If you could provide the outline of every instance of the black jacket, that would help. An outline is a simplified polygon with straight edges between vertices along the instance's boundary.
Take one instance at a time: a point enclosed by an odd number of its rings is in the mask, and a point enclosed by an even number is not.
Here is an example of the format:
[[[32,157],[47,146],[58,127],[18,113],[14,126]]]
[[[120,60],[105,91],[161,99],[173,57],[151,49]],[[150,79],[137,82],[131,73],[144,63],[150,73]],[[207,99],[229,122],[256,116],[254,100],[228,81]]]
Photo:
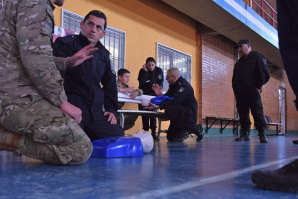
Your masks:
[[[173,100],[168,100],[163,103],[159,105],[161,110],[166,108],[170,106],[175,106],[180,109],[180,117],[178,126],[183,128],[187,127],[188,128],[192,128],[196,125],[197,119],[197,117],[198,105],[194,95],[194,91],[192,87],[186,79],[182,77],[180,77],[174,84],[170,85],[168,90],[165,94],[166,96],[173,97]]]
[[[103,111],[112,112],[116,117],[118,102],[116,80],[116,76],[110,60],[110,54],[102,44],[99,41],[95,47],[99,47],[97,52],[93,53],[94,57],[85,61],[81,65],[61,71],[62,76],[65,80],[64,85],[69,102],[81,109],[83,113],[83,122],[91,120],[90,115],[95,121],[104,116],[103,115]],[[60,38],[57,39],[54,44],[54,56],[61,57],[69,57],[73,55],[81,49],[89,44],[89,42],[86,37],[81,34],[79,35],[71,35]]]
[[[257,92],[256,88],[261,89],[263,85],[267,83],[268,82],[270,77],[268,68],[267,63],[265,59],[260,53],[253,51],[251,51],[247,57],[242,56],[236,63],[234,67],[233,75],[232,80],[232,86],[235,94],[236,93]]]
[[[152,87],[153,84],[157,84],[162,87],[163,87],[164,76],[163,75],[163,70],[160,68],[156,66],[155,67],[153,71],[146,71],[142,69],[140,69],[138,77],[139,84],[139,88],[143,90],[143,93],[147,95],[151,95],[155,96],[156,95]]]

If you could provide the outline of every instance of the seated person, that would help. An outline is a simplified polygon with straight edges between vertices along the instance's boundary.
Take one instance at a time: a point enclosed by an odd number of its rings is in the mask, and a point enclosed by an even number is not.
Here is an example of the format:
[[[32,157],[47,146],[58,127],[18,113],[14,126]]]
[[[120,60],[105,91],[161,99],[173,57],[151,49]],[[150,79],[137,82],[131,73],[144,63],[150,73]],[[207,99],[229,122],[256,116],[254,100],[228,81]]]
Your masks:
[[[141,89],[134,89],[133,87],[129,87],[128,84],[130,77],[130,71],[129,71],[126,69],[123,68],[118,70],[118,76],[117,87],[117,91],[123,93],[130,93],[130,96],[128,96],[132,99],[135,99],[136,96],[139,96],[143,94],[143,90]],[[121,107],[119,107],[120,102],[118,105],[118,109],[121,109],[124,105],[124,103],[121,103]]]
[[[170,125],[168,129],[167,136],[168,141],[173,142],[181,142],[188,138],[190,133],[195,133],[198,137],[198,141],[202,139],[202,133],[196,124],[197,118],[198,105],[194,95],[194,91],[191,85],[182,77],[178,68],[170,68],[167,72],[166,80],[167,80],[169,84],[169,88],[165,95],[173,98],[174,99],[164,101],[162,104],[157,105],[150,103],[150,106],[143,108],[151,110],[158,109],[165,109],[165,113],[170,120]],[[154,84],[153,89],[157,96],[162,95],[162,88],[158,84]]]
[[[118,70],[118,74],[117,89],[118,92],[126,93],[130,93],[130,97],[131,99],[135,99],[136,96],[139,96],[143,94],[143,93],[142,89],[134,89],[133,87],[129,87],[128,84],[130,76],[130,71],[128,71],[128,70],[123,68]],[[125,116],[124,122],[125,120],[124,126],[124,130],[127,130],[133,127],[138,116],[136,115],[125,115],[124,118]],[[123,107],[125,103],[123,102],[118,102],[118,109],[120,109]],[[120,117],[117,117],[117,123],[120,123]]]
[[[88,13],[80,24],[81,30],[80,35],[70,35],[58,38],[54,44],[54,55],[58,57],[70,57],[78,51],[91,43],[99,49],[93,53],[93,58],[86,61],[75,67],[60,71],[64,80],[64,85],[65,91],[70,103],[78,107],[82,110],[82,121],[80,124],[81,127],[92,141],[106,137],[117,136],[124,136],[124,131],[117,123],[116,119],[118,104],[116,80],[116,75],[110,59],[110,53],[99,40],[104,37],[107,24],[107,19],[104,13],[97,10],[93,10]]]

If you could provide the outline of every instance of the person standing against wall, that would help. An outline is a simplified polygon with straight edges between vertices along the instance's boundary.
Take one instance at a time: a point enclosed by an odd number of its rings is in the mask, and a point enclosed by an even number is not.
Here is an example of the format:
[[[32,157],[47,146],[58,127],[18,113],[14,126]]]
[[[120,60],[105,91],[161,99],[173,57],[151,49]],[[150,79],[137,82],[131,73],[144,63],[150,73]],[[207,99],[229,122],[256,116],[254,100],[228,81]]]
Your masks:
[[[242,55],[240,59],[238,59],[234,67],[233,75],[232,80],[232,85],[236,100],[236,106],[239,114],[241,127],[242,131],[240,137],[236,138],[235,141],[249,141],[251,122],[249,116],[250,109],[254,119],[256,128],[259,134],[259,139],[261,143],[267,143],[266,130],[266,122],[264,118],[262,102],[261,97],[262,86],[268,82],[270,77],[266,59],[259,53],[252,50],[251,44],[249,40],[245,39],[241,39],[238,43],[238,49],[240,54]]]
[[[163,75],[163,70],[160,68],[156,66],[156,62],[154,58],[149,56],[146,60],[146,62],[140,70],[139,73],[138,77],[139,85],[139,89],[143,89],[143,94],[148,95],[156,96],[155,92],[152,88],[152,84],[157,84],[162,87],[163,87],[164,76]],[[154,117],[142,116],[142,122],[144,131],[148,131],[150,127],[151,130],[152,136],[154,140],[159,140],[156,136],[156,117]],[[143,106],[139,104],[139,110],[143,110]]]

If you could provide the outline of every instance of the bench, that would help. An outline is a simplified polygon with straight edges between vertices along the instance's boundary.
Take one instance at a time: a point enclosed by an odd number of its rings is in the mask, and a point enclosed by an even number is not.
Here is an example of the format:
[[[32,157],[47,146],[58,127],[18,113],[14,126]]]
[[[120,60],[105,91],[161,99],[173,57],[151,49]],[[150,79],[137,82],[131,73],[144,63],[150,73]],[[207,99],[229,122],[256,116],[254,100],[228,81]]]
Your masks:
[[[264,118],[266,122],[266,125],[271,126],[276,126],[276,135],[280,134],[279,133],[279,126],[281,130],[281,123],[273,123],[270,117],[265,115],[264,114]]]
[[[206,119],[206,126],[205,131],[207,135],[209,129],[213,126],[213,123],[214,125],[216,121],[220,121],[220,133],[222,134],[223,131],[230,122],[233,122],[233,132],[238,128],[240,124],[240,120],[239,119],[231,118],[214,117],[207,116]],[[214,121],[210,124],[209,126],[209,121]],[[225,124],[222,123],[225,122]]]
[[[205,132],[208,133],[208,131],[216,121],[220,121],[220,132],[222,135],[222,132],[230,122],[233,122],[233,133],[240,125],[240,121],[239,119],[231,118],[212,117],[206,117],[206,127]],[[279,130],[279,126],[281,129],[281,123],[273,123],[270,117],[265,115],[264,117],[266,122],[266,125],[269,126],[275,126],[276,128],[276,135],[278,135]],[[212,121],[213,121],[209,126],[209,123],[210,119]],[[223,122],[226,122],[224,125]]]
[[[141,116],[156,117],[158,120],[158,125],[157,138],[159,138],[160,134],[160,133],[165,132],[166,134],[167,130],[162,130],[161,127],[161,122],[163,121],[167,121],[169,120],[167,116],[166,116],[164,112],[151,111],[139,110],[130,110],[120,109],[117,111],[120,116],[120,125],[123,129],[125,120],[124,115],[134,115]],[[141,101],[145,99],[148,100],[156,96],[152,96],[146,95],[138,96],[133,100],[129,98],[129,94],[123,93],[119,93],[118,91],[118,101],[121,102],[134,103],[141,104]]]

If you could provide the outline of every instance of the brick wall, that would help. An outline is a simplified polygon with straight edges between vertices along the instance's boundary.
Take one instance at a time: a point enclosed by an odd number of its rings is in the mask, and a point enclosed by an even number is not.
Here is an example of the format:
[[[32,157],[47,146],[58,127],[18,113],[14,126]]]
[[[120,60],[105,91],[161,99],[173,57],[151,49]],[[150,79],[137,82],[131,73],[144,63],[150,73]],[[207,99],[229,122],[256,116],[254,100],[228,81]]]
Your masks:
[[[220,35],[216,36],[210,35],[202,36],[202,118],[209,116],[226,117],[233,118],[236,116],[235,101],[231,82],[233,70],[234,63],[237,58],[237,51],[235,50],[233,42]]]
[[[211,116],[232,118],[236,118],[237,112],[231,81],[233,72],[234,65],[237,59],[237,50],[235,47],[235,43],[220,35],[205,35],[201,37],[202,48],[201,46],[202,62],[202,88],[200,109],[199,110],[201,115],[200,122],[202,120],[205,128],[205,122],[204,118],[207,116]],[[292,101],[296,98],[288,82],[286,74],[284,70],[277,67],[269,65],[270,73],[270,81],[262,88],[263,92],[261,94],[264,110],[264,114],[270,116],[273,122],[280,122],[279,99],[279,88],[281,87],[286,89],[286,130],[293,130],[298,131],[298,114]],[[271,126],[269,129],[273,130],[276,128]],[[213,128],[218,128],[218,125],[214,125]]]

